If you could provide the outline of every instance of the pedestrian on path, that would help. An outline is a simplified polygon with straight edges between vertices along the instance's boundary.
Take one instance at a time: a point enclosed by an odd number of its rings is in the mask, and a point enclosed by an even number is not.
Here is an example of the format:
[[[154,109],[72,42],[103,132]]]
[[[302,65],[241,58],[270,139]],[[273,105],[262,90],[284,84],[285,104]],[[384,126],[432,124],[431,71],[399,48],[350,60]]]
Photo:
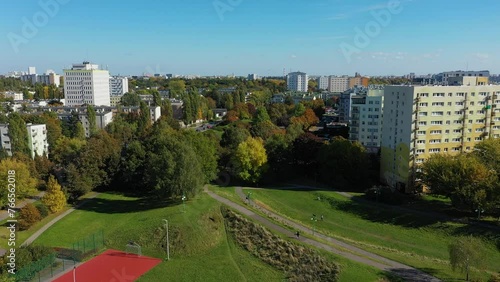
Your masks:
[[[299,231],[296,231],[296,236],[298,240],[300,236],[300,235]]]

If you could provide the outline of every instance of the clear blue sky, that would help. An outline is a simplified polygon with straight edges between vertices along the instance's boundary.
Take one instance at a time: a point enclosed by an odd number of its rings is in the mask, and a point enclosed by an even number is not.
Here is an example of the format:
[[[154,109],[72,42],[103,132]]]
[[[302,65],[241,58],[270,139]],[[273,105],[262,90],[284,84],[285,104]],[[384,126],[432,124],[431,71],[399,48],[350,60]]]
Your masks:
[[[400,7],[390,12],[387,7],[391,1],[365,0],[147,0],[140,1],[112,0],[35,0],[31,1],[3,0],[0,5],[0,73],[15,70],[27,70],[28,66],[36,66],[39,73],[51,68],[60,73],[66,66],[86,60],[102,65],[108,65],[112,74],[139,74],[152,72],[182,74],[216,75],[256,73],[260,75],[282,75],[283,68],[303,71],[313,75],[352,74],[357,71],[367,75],[404,74],[412,72],[423,74],[462,69],[477,70],[488,69],[494,73],[500,73],[499,49],[500,0],[471,1],[461,0],[399,0]],[[362,30],[372,27],[368,42],[355,42],[356,30]],[[47,14],[39,3],[55,3],[61,1],[55,13]],[[390,13],[390,20],[380,25],[373,13]],[[26,22],[34,23],[36,31],[23,32]],[[352,55],[346,56],[342,50],[347,45]]]

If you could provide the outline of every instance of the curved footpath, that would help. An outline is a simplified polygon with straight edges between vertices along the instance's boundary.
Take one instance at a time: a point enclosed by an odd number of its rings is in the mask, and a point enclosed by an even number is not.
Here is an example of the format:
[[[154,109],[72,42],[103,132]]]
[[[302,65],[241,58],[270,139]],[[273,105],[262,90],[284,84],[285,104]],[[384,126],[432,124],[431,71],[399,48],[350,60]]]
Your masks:
[[[436,282],[440,280],[421,271],[411,267],[385,258],[350,245],[319,233],[315,233],[314,236],[349,251],[342,250],[312,239],[301,236],[298,240],[305,243],[325,250],[357,262],[361,263],[386,271],[390,272],[402,278],[406,281],[425,282],[429,281]],[[235,203],[208,190],[207,186],[205,186],[205,192],[216,200],[232,208],[258,222],[271,230],[287,235],[291,238],[295,238],[295,233],[272,222],[268,219],[259,215],[239,204]],[[299,231],[311,234],[312,230],[305,226],[298,224],[270,211],[251,203],[252,206],[262,211],[269,216]],[[246,197],[243,192],[241,187],[236,187],[237,194],[243,199]]]

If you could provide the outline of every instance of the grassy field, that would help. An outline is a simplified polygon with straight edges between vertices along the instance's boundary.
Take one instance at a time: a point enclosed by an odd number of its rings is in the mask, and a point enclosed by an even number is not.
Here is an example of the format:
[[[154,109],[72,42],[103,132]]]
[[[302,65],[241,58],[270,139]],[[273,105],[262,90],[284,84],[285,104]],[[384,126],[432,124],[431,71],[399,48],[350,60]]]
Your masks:
[[[463,224],[440,222],[432,218],[402,214],[385,207],[352,201],[333,192],[270,190],[252,190],[253,200],[259,202],[281,214],[307,225],[312,226],[311,216],[316,213],[318,220],[322,214],[325,220],[316,222],[316,228],[327,234],[383,256],[416,267],[445,280],[464,278],[460,273],[453,272],[448,265],[448,244],[458,235],[476,234],[484,238],[484,255],[486,259],[485,270],[492,272],[500,272],[500,253],[497,246],[500,241],[500,235],[498,231],[491,231],[467,226]],[[473,274],[473,278],[479,278],[486,280],[491,276],[488,272],[475,270]]]
[[[163,233],[163,219],[169,219],[170,251],[171,261],[164,262],[142,277],[139,281],[284,281],[284,274],[265,264],[237,245],[226,232],[218,203],[204,194],[187,202],[186,212],[182,212],[182,204],[167,202],[156,202],[115,194],[101,194],[98,198],[91,200],[85,205],[57,223],[36,240],[34,244],[63,247],[71,247],[74,241],[104,229],[107,248],[123,249],[128,241],[133,240],[141,245],[143,254],[164,259],[167,255],[161,246]],[[340,263],[342,267],[340,281],[376,281],[386,275],[380,271],[325,253],[331,259]]]

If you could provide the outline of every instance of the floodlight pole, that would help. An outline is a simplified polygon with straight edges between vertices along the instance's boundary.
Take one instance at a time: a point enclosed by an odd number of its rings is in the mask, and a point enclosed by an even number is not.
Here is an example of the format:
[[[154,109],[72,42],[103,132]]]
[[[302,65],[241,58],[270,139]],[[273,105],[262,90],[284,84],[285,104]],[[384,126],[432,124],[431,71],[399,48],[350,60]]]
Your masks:
[[[76,282],[76,266],[74,266],[73,273],[73,281]]]
[[[166,231],[167,247],[167,260],[169,260],[169,243],[168,228],[168,220],[164,219],[163,220],[165,221]]]

